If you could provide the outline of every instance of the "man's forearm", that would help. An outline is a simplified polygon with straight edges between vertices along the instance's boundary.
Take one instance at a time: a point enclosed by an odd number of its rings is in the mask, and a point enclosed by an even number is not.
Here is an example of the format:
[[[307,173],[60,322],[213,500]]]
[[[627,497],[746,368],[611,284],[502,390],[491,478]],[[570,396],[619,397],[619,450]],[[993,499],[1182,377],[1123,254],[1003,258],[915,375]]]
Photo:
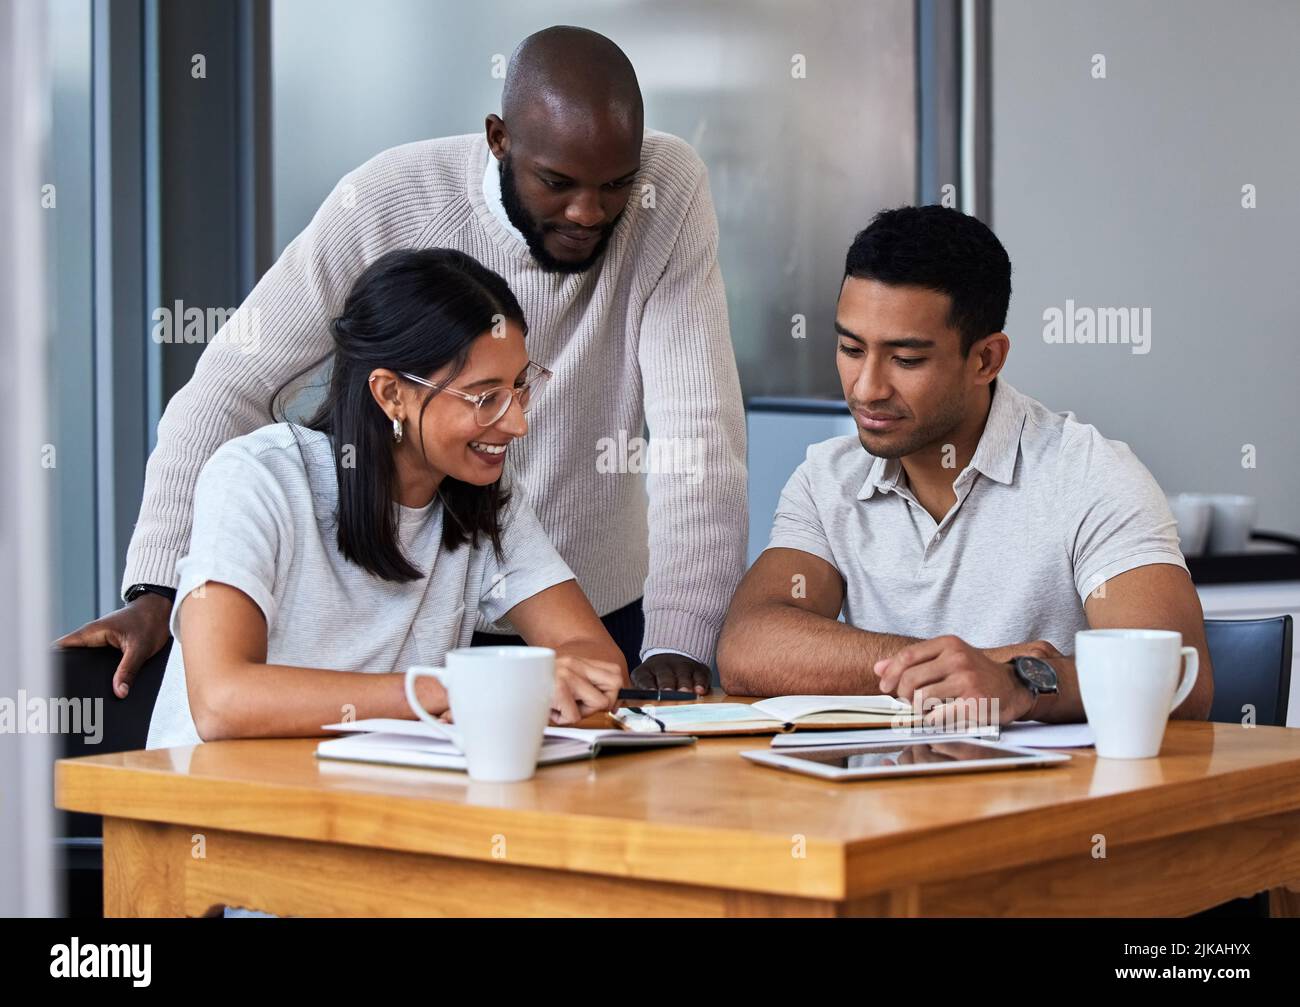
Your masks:
[[[644,589],[645,630],[642,650],[674,649],[707,663],[712,660],[726,610],[744,574],[748,521],[745,411],[730,330],[726,295],[718,259],[718,227],[704,166],[700,162],[677,241],[642,312],[637,344],[651,448],[670,451],[674,462],[647,477],[650,566]]]
[[[209,345],[191,380],[173,396],[159,424],[157,444],[148,461],[139,516],[130,541],[122,585],[123,592],[137,582],[175,588],[179,582],[175,567],[187,550],[192,526],[195,488],[203,464],[228,439],[248,432],[270,421],[269,402],[261,402],[260,386],[250,378],[245,388],[235,376],[217,366],[215,359],[231,352],[224,344]]]
[[[732,695],[769,696],[800,694],[832,694],[871,695],[879,692],[878,681],[872,669],[875,663],[913,642],[915,638],[867,631],[788,605],[770,605],[726,625],[719,644],[718,663],[723,688]]]
[[[705,418],[679,430],[666,423],[668,443],[681,439],[701,446],[701,457],[697,462],[709,476],[701,485],[693,485],[693,477],[674,473],[655,473],[648,478],[649,569],[644,588],[643,607],[645,622],[642,650],[670,649],[685,653],[706,664],[711,661],[728,604],[744,574],[748,517],[743,410],[737,387],[733,401],[717,407],[725,421],[715,430]]]

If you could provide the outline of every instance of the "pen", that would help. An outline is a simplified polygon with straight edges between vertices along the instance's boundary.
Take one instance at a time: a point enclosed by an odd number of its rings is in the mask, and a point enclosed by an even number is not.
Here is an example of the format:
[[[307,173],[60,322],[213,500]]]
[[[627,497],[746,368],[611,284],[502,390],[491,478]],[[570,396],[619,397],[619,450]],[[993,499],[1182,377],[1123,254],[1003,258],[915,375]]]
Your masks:
[[[618,696],[620,700],[627,699],[669,701],[680,700],[695,700],[699,697],[692,692],[664,690],[624,688],[620,690]]]

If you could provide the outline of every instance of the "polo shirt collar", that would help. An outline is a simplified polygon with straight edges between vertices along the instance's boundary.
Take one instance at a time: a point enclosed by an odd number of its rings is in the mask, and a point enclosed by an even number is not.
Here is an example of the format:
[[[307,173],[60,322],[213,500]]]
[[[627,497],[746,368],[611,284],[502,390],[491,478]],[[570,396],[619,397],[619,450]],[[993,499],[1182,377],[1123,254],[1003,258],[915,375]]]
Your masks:
[[[969,467],[999,483],[1011,484],[1019,451],[1020,437],[1027,414],[1024,396],[1001,378],[995,381],[989,415]],[[901,462],[897,459],[889,459],[873,456],[866,478],[858,494],[858,500],[869,500],[878,491],[884,493],[894,489],[902,474]]]
[[[865,480],[858,494],[858,499],[863,500],[870,499],[878,490],[882,493],[888,492],[894,488],[902,474],[901,462],[897,458],[888,459],[872,455],[872,461]]]
[[[985,427],[969,466],[997,483],[1008,484],[1012,482],[1020,444],[1021,435],[1027,414],[1025,397],[1001,378],[995,380],[990,410]]]

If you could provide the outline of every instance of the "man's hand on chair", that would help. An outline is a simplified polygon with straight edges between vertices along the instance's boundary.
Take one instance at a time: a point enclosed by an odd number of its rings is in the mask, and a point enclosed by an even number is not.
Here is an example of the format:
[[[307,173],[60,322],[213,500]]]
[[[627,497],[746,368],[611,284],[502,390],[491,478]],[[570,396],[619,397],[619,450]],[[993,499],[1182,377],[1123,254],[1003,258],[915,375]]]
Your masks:
[[[166,645],[169,635],[169,621],[173,602],[159,594],[146,592],[120,609],[87,624],[55,641],[55,645],[62,648],[114,646],[123,653],[113,678],[114,693],[120,698],[126,698],[130,686],[140,668]]]

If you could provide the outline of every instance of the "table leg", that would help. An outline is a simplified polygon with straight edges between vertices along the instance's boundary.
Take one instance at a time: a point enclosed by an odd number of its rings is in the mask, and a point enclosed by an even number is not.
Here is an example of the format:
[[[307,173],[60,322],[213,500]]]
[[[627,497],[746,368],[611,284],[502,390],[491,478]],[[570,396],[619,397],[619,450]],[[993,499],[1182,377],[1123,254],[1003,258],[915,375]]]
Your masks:
[[[1271,889],[1269,893],[1269,916],[1274,917],[1300,917],[1300,879],[1286,885]]]
[[[187,830],[168,824],[107,817],[103,820],[104,850],[104,917],[183,916],[185,859],[192,854]]]

